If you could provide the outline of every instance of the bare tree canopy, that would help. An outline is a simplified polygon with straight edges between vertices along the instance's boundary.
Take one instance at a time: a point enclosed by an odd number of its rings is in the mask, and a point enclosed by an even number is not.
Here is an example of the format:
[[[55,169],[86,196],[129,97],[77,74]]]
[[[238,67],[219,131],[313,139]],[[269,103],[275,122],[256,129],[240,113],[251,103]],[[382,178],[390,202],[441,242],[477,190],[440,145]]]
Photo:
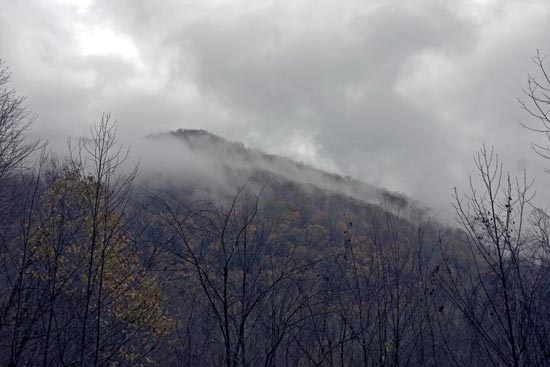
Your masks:
[[[542,55],[539,49],[532,58],[532,62],[536,65],[538,75],[528,74],[527,86],[522,90],[527,100],[519,99],[520,106],[538,122],[534,125],[527,123],[521,123],[527,129],[545,134],[547,141],[546,145],[532,143],[532,146],[536,153],[545,158],[550,160],[550,63],[547,59],[548,55]]]
[[[17,167],[21,165],[30,154],[38,148],[39,142],[31,142],[25,139],[25,133],[29,126],[34,120],[33,114],[28,111],[26,107],[26,97],[18,95],[10,85],[11,72],[2,59],[0,59],[0,178],[7,174]]]

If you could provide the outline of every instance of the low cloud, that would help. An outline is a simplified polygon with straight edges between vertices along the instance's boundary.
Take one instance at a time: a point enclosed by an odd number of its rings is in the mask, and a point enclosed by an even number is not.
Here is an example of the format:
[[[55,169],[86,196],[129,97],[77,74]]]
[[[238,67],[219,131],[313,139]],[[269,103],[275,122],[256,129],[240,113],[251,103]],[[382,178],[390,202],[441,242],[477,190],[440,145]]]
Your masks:
[[[550,7],[545,1],[488,0],[420,1],[413,3],[398,1],[347,2],[341,5],[331,1],[295,1],[291,4],[275,1],[103,1],[38,1],[18,2],[0,0],[0,54],[12,67],[15,88],[29,96],[30,108],[40,116],[32,131],[39,135],[81,135],[107,110],[117,117],[121,134],[130,145],[149,134],[181,128],[202,128],[260,150],[282,155],[412,196],[438,210],[448,207],[452,186],[465,187],[468,173],[473,171],[472,154],[484,142],[494,146],[509,169],[528,166],[542,188],[547,177],[541,174],[546,163],[531,152],[529,144],[534,137],[517,124],[527,118],[515,102],[528,72],[535,70],[529,59],[537,48],[548,51]],[[209,173],[202,170],[200,160],[189,152],[181,155],[199,175]],[[156,151],[144,152],[143,162]],[[550,194],[539,188],[542,199]]]

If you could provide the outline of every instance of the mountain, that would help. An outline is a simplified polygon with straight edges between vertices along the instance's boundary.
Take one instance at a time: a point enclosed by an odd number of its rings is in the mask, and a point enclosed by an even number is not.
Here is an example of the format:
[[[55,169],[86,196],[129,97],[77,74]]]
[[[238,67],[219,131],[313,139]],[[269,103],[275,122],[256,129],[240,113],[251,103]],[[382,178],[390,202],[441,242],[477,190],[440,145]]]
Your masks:
[[[417,333],[435,325],[430,317],[442,323],[449,322],[446,314],[432,315],[440,307],[451,308],[440,292],[435,291],[433,270],[440,265],[440,240],[445,228],[434,221],[410,199],[351,178],[324,171],[289,159],[248,148],[241,143],[232,142],[203,130],[178,130],[149,137],[158,160],[147,163],[148,185],[164,187],[146,206],[164,220],[144,231],[151,243],[166,243],[167,255],[158,257],[159,267],[170,275],[165,280],[169,308],[175,310],[171,317],[188,320],[178,328],[178,335],[186,335],[186,349],[178,351],[195,366],[215,366],[228,357],[250,361],[241,365],[304,366],[364,365],[378,365],[383,358],[411,360],[418,366],[429,360],[434,366],[440,357],[434,354],[427,357],[434,345],[428,333]],[[449,247],[463,248],[458,234],[452,234]],[[434,339],[441,340],[446,330],[433,331]],[[221,348],[221,341],[232,340],[233,346]],[[399,339],[406,340],[398,349],[391,346]],[[166,350],[163,356],[172,356],[172,351]],[[437,365],[446,366],[442,357]]]
[[[149,136],[150,141],[155,142],[156,150],[168,149],[167,156],[177,157],[174,164],[176,168],[168,169],[162,165],[156,165],[158,169],[150,171],[156,182],[169,171],[173,175],[179,176],[179,180],[193,187],[199,187],[204,191],[230,194],[247,182],[261,186],[269,182],[272,187],[276,182],[280,185],[284,183],[298,185],[306,192],[322,192],[334,194],[347,198],[370,204],[377,204],[387,200],[403,209],[417,209],[419,205],[402,194],[385,190],[347,176],[342,176],[329,172],[283,157],[248,148],[242,143],[230,141],[204,130],[190,129],[181,129]],[[166,180],[173,183],[174,176]]]
[[[550,324],[547,311],[550,271],[546,260],[548,217],[530,216],[534,223],[524,234],[521,200],[513,201],[511,193],[487,205],[486,196],[467,198],[456,203],[463,225],[463,231],[442,226],[410,199],[371,185],[246,147],[202,130],[180,130],[154,135],[131,147],[141,154],[139,176],[121,164],[125,156],[117,147],[113,128],[101,123],[90,140],[81,140],[85,148],[65,160],[44,164],[31,171],[4,177],[0,189],[0,259],[3,263],[0,280],[0,365],[111,365],[235,367],[260,366],[491,366],[509,365],[516,353],[505,348],[517,342],[525,348],[525,361],[514,366],[549,366],[547,349]]]

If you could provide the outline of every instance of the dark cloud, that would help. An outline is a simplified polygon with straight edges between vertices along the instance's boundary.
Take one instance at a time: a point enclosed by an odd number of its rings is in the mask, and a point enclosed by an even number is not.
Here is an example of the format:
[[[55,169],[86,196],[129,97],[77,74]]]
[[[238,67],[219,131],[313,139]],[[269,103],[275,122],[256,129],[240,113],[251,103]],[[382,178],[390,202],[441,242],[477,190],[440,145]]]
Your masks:
[[[472,168],[471,155],[484,142],[494,145],[512,169],[529,166],[533,174],[540,175],[544,164],[529,151],[530,135],[517,124],[526,117],[515,102],[528,71],[534,70],[528,59],[538,48],[549,50],[550,8],[546,0],[522,1],[509,0],[399,1],[277,1],[154,1],[150,0],[38,1],[17,2],[1,0],[3,10],[0,19],[0,53],[12,66],[17,89],[31,94],[30,105],[41,116],[34,130],[40,134],[80,134],[104,111],[111,111],[119,122],[121,132],[130,138],[181,127],[202,128],[263,150],[284,155],[408,194],[439,209],[449,202],[452,185],[464,185]]]

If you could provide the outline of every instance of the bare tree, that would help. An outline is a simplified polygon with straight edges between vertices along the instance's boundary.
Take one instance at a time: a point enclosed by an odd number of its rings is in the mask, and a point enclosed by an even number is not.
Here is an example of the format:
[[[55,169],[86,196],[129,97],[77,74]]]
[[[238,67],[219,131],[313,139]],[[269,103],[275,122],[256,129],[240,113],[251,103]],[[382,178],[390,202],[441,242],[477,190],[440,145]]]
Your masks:
[[[299,317],[298,313],[303,307],[303,296],[299,294],[300,280],[316,261],[293,256],[293,247],[275,238],[275,231],[279,230],[279,223],[261,203],[261,195],[249,192],[246,185],[241,187],[225,207],[207,203],[190,203],[173,196],[159,196],[156,201],[160,204],[159,217],[170,229],[172,240],[167,249],[174,257],[171,267],[172,271],[186,281],[178,283],[182,289],[195,299],[186,301],[193,309],[198,308],[203,316],[195,316],[196,320],[212,319],[212,324],[197,325],[199,332],[189,344],[197,344],[199,335],[203,334],[202,344],[209,345],[210,354],[202,357],[201,365],[223,365],[229,367],[241,367],[262,365],[269,366],[276,365],[278,350],[285,336]],[[289,291],[297,292],[295,297],[282,306],[277,303],[295,295]]]
[[[461,196],[455,191],[455,208],[460,222],[467,235],[467,247],[464,261],[451,261],[453,254],[448,251],[444,259],[444,269],[441,279],[442,288],[456,308],[462,313],[463,319],[469,326],[477,338],[478,350],[476,364],[492,364],[496,366],[543,366],[549,364],[547,348],[541,348],[536,341],[541,325],[536,322],[542,291],[545,285],[541,264],[541,243],[527,220],[531,201],[530,184],[525,178],[513,180],[502,168],[495,153],[484,148],[474,157],[481,182],[479,186],[471,179],[469,195]]]
[[[523,90],[524,95],[528,100],[518,99],[521,107],[532,117],[536,120],[538,120],[538,124],[534,126],[528,123],[522,123],[523,126],[532,131],[543,133],[546,137],[547,141],[547,145],[532,143],[532,147],[536,153],[545,158],[550,160],[550,65],[546,60],[547,55],[541,55],[540,50],[537,50],[536,55],[532,57],[532,61],[536,66],[537,70],[535,75],[528,73],[527,85]]]
[[[26,97],[18,95],[10,86],[11,73],[3,60],[0,58],[0,179],[23,163],[27,157],[39,147],[38,141],[32,142],[25,138],[25,133],[30,125],[33,121],[34,117],[26,108]]]

